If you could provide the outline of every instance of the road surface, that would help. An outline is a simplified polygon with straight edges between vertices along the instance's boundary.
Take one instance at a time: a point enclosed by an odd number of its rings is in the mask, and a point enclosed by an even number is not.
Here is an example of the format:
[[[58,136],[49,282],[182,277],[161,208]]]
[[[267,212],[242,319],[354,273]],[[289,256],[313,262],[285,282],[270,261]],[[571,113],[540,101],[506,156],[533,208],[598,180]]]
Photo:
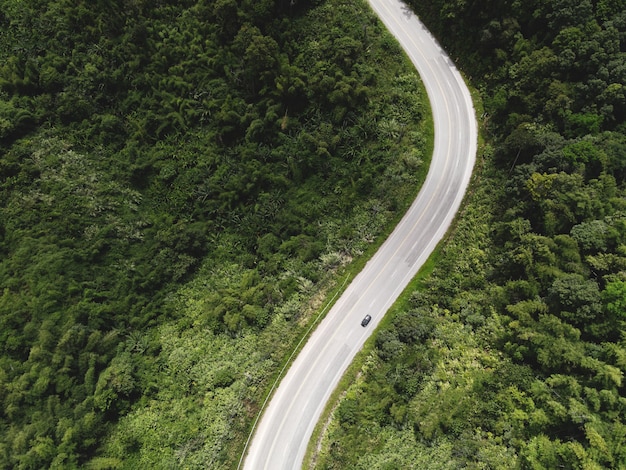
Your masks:
[[[460,205],[471,176],[477,145],[476,121],[470,94],[454,65],[414,14],[399,0],[369,0],[370,5],[401,45],[416,67],[426,88],[432,109],[435,135],[434,151],[428,176],[416,199],[403,219],[362,271],[352,282],[311,336],[277,388],[254,432],[244,463],[245,470],[269,470],[300,469],[313,430],[331,394],[345,371],[383,316],[429,256],[446,232]],[[368,326],[362,328],[361,321],[367,313],[373,317]]]

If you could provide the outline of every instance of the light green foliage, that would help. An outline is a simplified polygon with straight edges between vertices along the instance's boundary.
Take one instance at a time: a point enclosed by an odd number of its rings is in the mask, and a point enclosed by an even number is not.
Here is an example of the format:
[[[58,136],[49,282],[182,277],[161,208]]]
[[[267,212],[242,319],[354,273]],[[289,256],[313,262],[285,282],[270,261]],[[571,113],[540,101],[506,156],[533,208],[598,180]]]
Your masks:
[[[139,467],[164,468],[175,466],[222,468],[224,446],[232,433],[233,421],[245,417],[244,398],[250,393],[249,387],[263,380],[270,364],[263,361],[255,335],[248,335],[235,341],[224,335],[216,336],[209,329],[198,327],[180,331],[173,325],[164,325],[159,331],[161,350],[158,362],[144,365],[142,385],[152,389],[147,402],[124,417],[109,438],[103,450],[109,456],[124,455],[128,457],[119,468],[135,468]]]
[[[626,319],[626,282],[621,280],[616,280],[608,283],[602,293],[602,296],[606,306],[606,310],[611,314],[621,319]]]
[[[408,430],[400,431],[385,427],[376,437],[376,448],[380,450],[375,454],[366,452],[359,458],[354,467],[360,470],[375,469],[380,470],[396,468],[409,469],[420,469],[427,468],[435,470],[443,470],[455,468],[451,458],[452,446],[449,442],[443,441],[437,442],[430,446],[416,443],[412,433]]]

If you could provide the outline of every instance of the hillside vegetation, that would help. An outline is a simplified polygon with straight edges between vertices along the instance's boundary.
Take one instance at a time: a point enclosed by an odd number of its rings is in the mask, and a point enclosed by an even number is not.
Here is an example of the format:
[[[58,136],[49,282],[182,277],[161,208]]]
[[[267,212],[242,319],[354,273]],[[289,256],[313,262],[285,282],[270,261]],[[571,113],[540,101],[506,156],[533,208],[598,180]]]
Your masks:
[[[626,3],[622,1],[501,1],[471,2],[437,0],[411,2],[480,92],[485,107],[481,119],[486,142],[481,149],[473,187],[454,230],[435,260],[433,274],[423,279],[394,313],[393,321],[378,331],[373,349],[334,413],[315,468],[325,469],[487,469],[624,468],[626,464],[626,208]]]
[[[332,1],[132,1],[0,0],[0,469],[80,468],[234,468],[257,410],[279,368],[322,306],[325,294],[339,288],[349,274],[350,260],[357,259],[396,221],[416,193],[428,165],[428,105],[416,74],[363,3]]]

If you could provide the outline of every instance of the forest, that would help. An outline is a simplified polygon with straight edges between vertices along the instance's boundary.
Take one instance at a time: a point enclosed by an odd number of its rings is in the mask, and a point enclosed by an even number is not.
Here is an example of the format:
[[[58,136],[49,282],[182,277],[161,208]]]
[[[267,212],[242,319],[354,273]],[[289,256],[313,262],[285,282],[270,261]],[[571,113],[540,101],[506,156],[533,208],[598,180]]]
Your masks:
[[[480,96],[481,145],[472,186],[456,224],[432,261],[430,271],[419,277],[396,305],[346,382],[341,397],[327,414],[326,431],[319,439],[320,452],[310,457],[309,466],[320,469],[618,469],[626,467],[626,211],[626,3],[622,0],[482,1],[416,0],[410,4],[456,62]]]
[[[414,198],[428,168],[432,131],[429,106],[417,74],[364,2],[235,0],[102,0],[87,3],[64,0],[0,0],[0,469],[39,469],[235,468],[260,403],[297,342],[315,322],[325,303],[353,276]]]
[[[236,468],[250,426],[278,370],[329,300],[358,269],[414,197],[427,168],[431,138],[428,103],[415,72],[364,2],[329,0],[157,0],[101,0],[88,4],[66,0],[0,0],[0,469]],[[310,466],[321,469],[554,469],[617,469],[626,467],[626,113],[626,3],[622,0],[430,0],[409,2],[477,91],[482,136],[473,184],[456,224],[429,264],[394,308],[360,358],[337,403],[333,405]]]

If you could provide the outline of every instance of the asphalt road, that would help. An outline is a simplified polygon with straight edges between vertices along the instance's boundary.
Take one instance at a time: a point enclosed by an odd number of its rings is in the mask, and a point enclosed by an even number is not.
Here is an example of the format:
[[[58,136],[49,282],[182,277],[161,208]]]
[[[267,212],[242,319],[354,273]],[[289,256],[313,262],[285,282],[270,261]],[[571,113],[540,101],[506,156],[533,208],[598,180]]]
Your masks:
[[[400,223],[358,276],[352,282],[311,336],[277,388],[256,428],[243,467],[248,470],[300,469],[310,437],[328,399],[348,366],[386,312],[429,256],[445,234],[459,207],[470,179],[477,147],[477,128],[470,94],[454,65],[414,14],[399,0],[368,0],[371,6],[404,49],[416,67],[426,88],[431,103],[435,129],[434,153],[427,178],[418,196]],[[367,313],[373,317],[368,327],[361,327],[361,321]]]

